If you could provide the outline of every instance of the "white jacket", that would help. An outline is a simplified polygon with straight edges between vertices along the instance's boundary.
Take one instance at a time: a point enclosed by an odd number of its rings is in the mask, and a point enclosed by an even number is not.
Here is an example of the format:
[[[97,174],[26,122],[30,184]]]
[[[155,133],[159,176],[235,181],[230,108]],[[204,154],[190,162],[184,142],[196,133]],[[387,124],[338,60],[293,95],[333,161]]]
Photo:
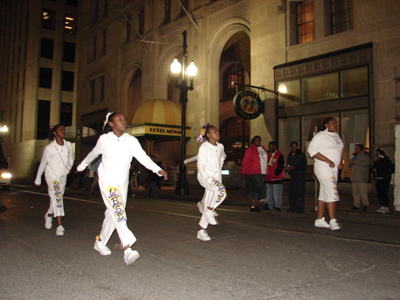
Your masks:
[[[215,146],[210,143],[206,141],[200,146],[197,158],[197,166],[198,170],[197,177],[200,183],[205,182],[211,185],[214,178],[220,182],[222,181],[222,176],[221,172],[226,155],[224,151],[224,146],[219,143]]]
[[[65,176],[71,171],[74,161],[74,157],[72,149],[72,144],[69,142],[64,140],[64,146],[59,146],[55,140],[45,147],[41,161],[38,169],[36,178],[34,183],[37,185],[41,185],[41,178],[44,171],[47,177],[48,176],[59,179],[61,176]]]
[[[327,130],[321,131],[314,136],[309,145],[308,150],[309,155],[312,157],[319,152],[321,154],[325,156],[329,159],[334,163],[337,168],[342,160],[343,143],[339,135],[335,132],[330,132],[326,129]],[[325,162],[315,158],[315,163],[316,165],[320,164],[324,164],[329,165]]]
[[[136,138],[127,133],[125,133],[118,138],[113,132],[109,132],[100,136],[95,146],[77,168],[78,171],[82,171],[97,157],[102,153],[102,161],[98,168],[98,172],[99,180],[108,184],[109,185],[123,185],[128,184],[129,176],[129,171],[132,158],[133,156],[143,165],[148,169],[159,175],[158,173],[161,169],[158,165],[154,163],[150,157],[145,152]]]

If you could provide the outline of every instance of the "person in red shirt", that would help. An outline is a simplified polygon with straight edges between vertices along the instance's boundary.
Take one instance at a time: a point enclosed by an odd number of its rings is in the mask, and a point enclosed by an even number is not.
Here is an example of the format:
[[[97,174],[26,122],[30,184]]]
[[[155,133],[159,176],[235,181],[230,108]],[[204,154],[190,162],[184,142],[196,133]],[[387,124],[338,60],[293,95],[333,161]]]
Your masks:
[[[267,184],[267,194],[266,205],[262,208],[266,210],[272,210],[274,206],[276,211],[282,211],[282,192],[283,186],[282,182],[284,175],[284,163],[285,163],[283,154],[277,150],[277,144],[275,141],[271,141],[268,146],[269,153],[268,154],[268,161],[266,178]]]
[[[261,145],[261,140],[260,136],[254,136],[251,142],[251,146],[246,150],[244,158],[242,163],[241,176],[243,180],[247,174],[252,182],[252,195],[251,193],[252,205],[250,211],[253,212],[261,212],[259,206],[258,201],[266,198],[266,186],[264,181],[267,169],[268,157],[267,159],[268,154],[267,150]]]

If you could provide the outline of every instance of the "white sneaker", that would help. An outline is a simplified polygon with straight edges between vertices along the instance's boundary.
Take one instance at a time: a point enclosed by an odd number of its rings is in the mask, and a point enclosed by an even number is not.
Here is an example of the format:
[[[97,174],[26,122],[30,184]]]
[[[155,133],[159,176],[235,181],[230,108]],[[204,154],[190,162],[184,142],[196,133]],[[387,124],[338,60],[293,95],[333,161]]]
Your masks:
[[[219,215],[216,211],[215,209],[214,211],[214,217],[218,217]]]
[[[324,217],[320,218],[322,219],[316,219],[315,222],[315,227],[328,228],[330,228],[329,224],[326,222]]]
[[[111,250],[99,240],[98,239],[95,241],[94,248],[94,249],[100,253],[101,255],[106,256],[111,255]]]
[[[219,224],[215,217],[216,217],[214,212],[210,217],[209,222],[210,225],[217,225]]]
[[[62,225],[61,225],[57,227],[56,232],[56,236],[64,236],[64,231],[65,231]]]
[[[135,250],[130,249],[132,248],[127,248],[124,252],[124,260],[127,266],[128,265],[133,264],[140,256],[138,252]]]
[[[337,230],[341,229],[341,228],[337,222],[336,219],[331,219],[329,223],[329,226],[330,230]]]
[[[197,234],[197,238],[203,241],[210,241],[211,239],[208,235],[206,230],[204,229],[199,229]]]
[[[265,203],[266,201],[266,199],[261,199],[257,202],[261,203]]]
[[[385,209],[384,208],[382,205],[376,212],[381,213],[383,213]]]
[[[387,207],[383,207],[382,215],[383,214],[389,213],[389,208]]]
[[[201,201],[199,201],[198,203],[197,201],[197,206],[201,215],[203,212],[203,205]]]
[[[52,216],[48,216],[48,215],[47,211],[44,217],[45,219],[45,228],[47,229],[51,229],[52,225]]]

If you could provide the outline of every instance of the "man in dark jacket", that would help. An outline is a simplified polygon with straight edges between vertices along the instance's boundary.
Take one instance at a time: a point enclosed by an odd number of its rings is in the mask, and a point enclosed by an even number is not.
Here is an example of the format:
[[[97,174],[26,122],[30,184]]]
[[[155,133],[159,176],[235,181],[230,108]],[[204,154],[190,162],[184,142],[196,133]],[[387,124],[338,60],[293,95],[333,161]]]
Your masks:
[[[304,213],[305,193],[305,179],[307,164],[307,159],[305,155],[298,147],[298,142],[294,141],[290,143],[291,151],[288,156],[287,159],[286,171],[290,174],[289,197],[289,203],[290,207],[287,211],[289,212]]]

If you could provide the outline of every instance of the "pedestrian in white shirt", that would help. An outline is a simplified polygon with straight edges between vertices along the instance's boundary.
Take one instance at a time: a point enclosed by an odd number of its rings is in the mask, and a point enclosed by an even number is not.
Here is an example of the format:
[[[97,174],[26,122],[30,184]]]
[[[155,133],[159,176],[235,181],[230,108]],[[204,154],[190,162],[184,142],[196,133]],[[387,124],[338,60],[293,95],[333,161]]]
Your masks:
[[[65,214],[64,209],[63,196],[68,174],[71,170],[73,165],[74,159],[72,148],[72,144],[64,139],[65,135],[65,126],[58,124],[50,128],[51,135],[55,140],[45,147],[41,161],[37,173],[35,181],[34,180],[35,185],[40,186],[43,173],[45,173],[45,179],[48,186],[48,192],[50,199],[50,206],[44,217],[45,219],[45,229],[51,229],[53,217],[57,219],[58,226],[56,230],[56,236],[63,236],[65,231],[63,225],[62,227],[61,219]]]
[[[150,170],[167,179],[167,173],[151,160],[151,159],[145,152],[136,138],[124,132],[127,126],[126,118],[122,113],[114,112],[109,112],[106,117],[104,129],[106,133],[100,136],[95,147],[86,157],[77,168],[77,172],[81,172],[97,157],[102,153],[102,160],[98,168],[98,181],[101,194],[106,208],[105,217],[101,231],[94,244],[94,249],[102,255],[111,255],[111,250],[106,246],[112,234],[116,229],[123,246],[124,252],[124,260],[127,265],[134,263],[139,257],[139,253],[130,248],[136,242],[136,238],[127,225],[127,215],[125,209],[127,200],[130,164],[133,156],[143,165]]]
[[[222,183],[222,168],[226,155],[224,151],[224,146],[217,141],[220,139],[219,130],[214,126],[207,123],[203,128],[198,138],[198,142],[206,141],[200,146],[197,158],[197,167],[198,169],[197,178],[199,182],[205,189],[205,193],[202,202],[203,206],[202,211],[202,216],[199,223],[197,238],[204,241],[209,241],[210,239],[206,230],[209,224],[213,225],[217,225],[215,218],[214,210],[223,202],[226,197],[226,190]]]
[[[339,230],[340,227],[336,219],[336,202],[340,200],[337,188],[338,170],[343,168],[342,159],[343,143],[340,137],[337,133],[338,126],[336,120],[332,117],[327,117],[323,122],[323,124],[326,129],[316,134],[311,141],[308,151],[311,157],[314,157],[314,172],[320,183],[320,191],[317,206],[317,218],[315,221],[315,227],[329,228],[332,230]],[[324,215],[326,207],[330,218],[329,225],[325,220]]]

